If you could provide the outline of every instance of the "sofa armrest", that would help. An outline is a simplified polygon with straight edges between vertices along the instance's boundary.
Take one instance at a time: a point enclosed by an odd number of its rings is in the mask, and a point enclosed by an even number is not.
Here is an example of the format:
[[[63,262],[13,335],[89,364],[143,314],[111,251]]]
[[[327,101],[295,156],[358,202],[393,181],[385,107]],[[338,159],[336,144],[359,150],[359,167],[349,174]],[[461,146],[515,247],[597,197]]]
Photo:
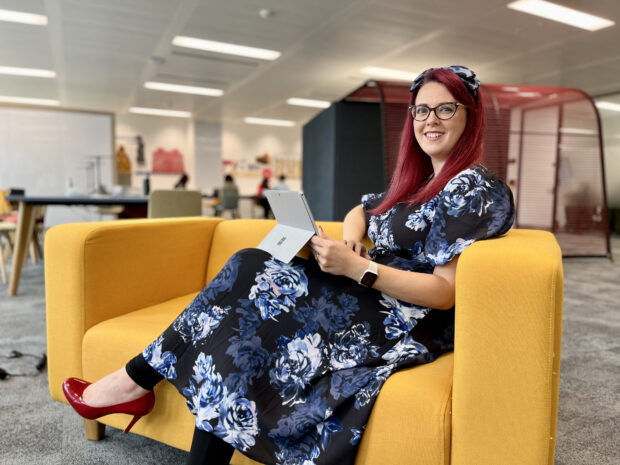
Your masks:
[[[90,223],[65,224],[51,228],[46,234],[45,249],[46,313],[50,393],[54,399],[64,401],[61,389],[62,380],[68,376],[82,376],[82,339],[85,332],[97,323],[129,312],[199,290],[204,286],[208,256],[215,227],[222,220],[215,218],[180,218],[157,220],[132,220]]]
[[[505,237],[475,243],[464,252],[457,265],[452,435],[451,465],[540,465],[553,463],[557,417],[562,311],[563,277],[561,251],[553,235],[547,232],[528,230],[511,230]]]

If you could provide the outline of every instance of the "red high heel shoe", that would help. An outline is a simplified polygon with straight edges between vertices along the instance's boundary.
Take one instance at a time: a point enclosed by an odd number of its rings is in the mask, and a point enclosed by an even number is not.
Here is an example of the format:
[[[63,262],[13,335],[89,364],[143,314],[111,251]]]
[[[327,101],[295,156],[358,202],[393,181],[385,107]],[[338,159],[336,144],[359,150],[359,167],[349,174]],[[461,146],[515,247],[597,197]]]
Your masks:
[[[134,417],[124,431],[125,434],[128,433],[135,423],[143,416],[147,415],[153,408],[155,401],[154,391],[150,391],[146,394],[132,401],[101,407],[92,407],[85,403],[82,397],[83,392],[91,383],[85,381],[77,378],[68,378],[63,383],[62,388],[65,396],[69,403],[79,415],[87,419],[92,420],[106,415],[118,413],[133,415]]]

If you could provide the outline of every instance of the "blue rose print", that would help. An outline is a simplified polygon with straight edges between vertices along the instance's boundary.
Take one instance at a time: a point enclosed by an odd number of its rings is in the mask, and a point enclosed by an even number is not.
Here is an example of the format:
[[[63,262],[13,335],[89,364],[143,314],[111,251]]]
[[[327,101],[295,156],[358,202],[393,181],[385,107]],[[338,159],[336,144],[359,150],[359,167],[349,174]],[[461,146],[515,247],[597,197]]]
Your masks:
[[[394,369],[394,365],[386,365],[374,370],[374,372],[368,383],[355,394],[355,400],[354,407],[359,410],[374,401],[379,392],[380,389],[383,385]]]
[[[489,206],[492,202],[488,193],[491,186],[489,182],[482,177],[481,173],[473,169],[468,169],[449,181],[443,190],[440,201],[446,209],[447,214],[455,217],[459,217],[466,213],[472,213],[480,216],[486,213]]]
[[[280,450],[275,454],[279,464],[285,465],[314,463],[315,459],[327,448],[333,434],[343,429],[338,419],[332,416],[332,411],[327,404],[327,399],[324,395],[324,389],[319,388],[308,396],[305,402],[296,404],[293,411],[280,419],[277,424],[279,426],[268,433]]]
[[[145,360],[158,372],[167,379],[176,379],[177,375],[176,370],[174,365],[177,361],[177,357],[171,352],[167,351],[162,354],[162,350],[163,336],[159,336],[158,338],[145,348],[142,354]]]
[[[400,340],[387,352],[381,357],[391,364],[396,364],[405,361],[411,361],[416,359],[420,361],[430,361],[430,354],[426,346],[414,340],[410,335],[407,335]]]
[[[379,254],[384,254],[397,249],[394,241],[391,218],[397,208],[393,207],[380,215],[373,215],[370,217],[367,231],[368,236],[374,244],[374,248],[369,251],[369,253],[373,259]],[[362,197],[362,204],[368,206],[372,201],[382,197],[375,194],[367,194]]]
[[[211,334],[213,330],[219,326],[222,319],[227,315],[230,310],[230,306],[223,308],[216,305],[206,305],[202,307],[194,302],[173,322],[173,327],[180,335],[184,341],[191,341],[194,347]]]
[[[490,189],[490,196],[492,204],[489,206],[489,210],[492,214],[489,220],[488,229],[489,235],[495,235],[503,233],[506,231],[506,220],[508,217],[508,224],[512,224],[515,214],[515,210],[508,197],[499,189]]]
[[[238,271],[241,261],[241,256],[238,252],[231,257],[220,271],[212,280],[204,290],[203,293],[205,299],[212,300],[221,292],[230,292],[237,279]]]
[[[336,334],[334,340],[330,345],[329,354],[330,352],[330,362],[333,369],[338,370],[346,368],[351,368],[360,365],[367,360],[368,357],[378,357],[377,346],[371,345],[369,331],[369,324],[365,322],[354,325],[350,330],[341,332]]]
[[[256,284],[250,288],[249,298],[254,300],[254,303],[259,310],[262,319],[266,320],[270,318],[277,321],[275,317],[282,312],[287,312],[295,306],[295,302],[297,298],[308,294],[308,281],[302,265],[292,264],[286,264],[275,259],[271,259],[266,262],[264,271],[256,276],[255,280]]]
[[[413,213],[409,215],[405,226],[415,231],[419,231],[425,229],[433,221],[435,214],[435,199],[433,199],[427,203],[423,204]]]
[[[273,368],[269,371],[271,383],[274,388],[279,389],[284,405],[292,405],[304,401],[310,389],[309,383],[320,370],[324,355],[324,347],[320,334],[308,334],[306,335],[299,335],[293,339],[281,337],[279,352]]]
[[[240,314],[242,318],[239,318],[239,328],[235,329],[239,332],[239,338],[243,340],[247,340],[251,338],[255,335],[257,329],[262,325],[263,321],[260,316],[253,307],[253,302],[246,299],[239,299],[240,307],[236,309],[236,313]]]
[[[339,294],[334,298],[333,293],[328,291],[326,288],[322,288],[322,295],[317,298],[313,298],[310,306],[306,307],[299,306],[293,317],[298,321],[304,323],[303,332],[308,333],[318,331],[320,327],[329,334],[342,331],[351,326],[351,319],[359,309],[358,301],[356,297],[346,294]]]
[[[215,371],[212,356],[200,353],[193,367],[194,374],[187,387],[182,390],[183,394],[187,399],[187,403],[191,411],[196,417],[196,426],[201,429],[210,432],[214,431],[209,421],[219,417],[220,404],[228,394],[226,388],[223,384],[221,375]]]
[[[254,445],[256,441],[255,437],[259,434],[257,411],[255,402],[241,396],[237,393],[232,393],[224,398],[220,406],[220,411],[219,422],[213,432],[219,437],[241,451],[245,451]]]
[[[241,340],[234,337],[228,340],[231,342],[225,353],[232,356],[234,365],[239,368],[243,372],[257,377],[261,376],[266,366],[269,359],[269,353],[265,349],[261,347],[261,340],[257,335],[248,340]]]
[[[343,398],[347,398],[352,396],[365,385],[367,385],[370,379],[374,374],[374,370],[366,367],[358,367],[360,368],[345,369],[333,372],[330,384],[330,395],[336,400]]]
[[[363,432],[365,429],[366,425],[364,425],[361,429],[353,428],[350,429],[352,436],[349,442],[350,442],[351,445],[357,445],[360,443]]]
[[[428,255],[429,260],[438,265],[446,264],[456,256],[461,253],[470,245],[475,241],[473,239],[467,240],[459,238],[453,243],[449,244],[447,241],[436,238],[439,244],[428,248],[431,250],[436,250],[435,253],[428,252],[427,257]]]
[[[429,309],[412,304],[406,303],[396,299],[382,292],[381,306],[382,305],[390,310],[382,312],[388,315],[383,322],[387,339],[397,339],[409,333],[417,324],[417,320],[423,318],[429,311]]]

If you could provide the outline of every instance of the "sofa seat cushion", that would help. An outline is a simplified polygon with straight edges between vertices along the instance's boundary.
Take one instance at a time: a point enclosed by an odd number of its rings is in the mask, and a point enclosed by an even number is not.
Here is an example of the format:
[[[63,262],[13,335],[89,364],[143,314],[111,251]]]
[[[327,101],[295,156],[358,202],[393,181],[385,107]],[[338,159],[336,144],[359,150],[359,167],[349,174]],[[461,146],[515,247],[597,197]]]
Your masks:
[[[87,381],[94,381],[123,366],[132,358],[139,353],[168,327],[179,314],[193,299],[198,292],[194,292],[171,300],[104,321],[90,328],[84,335],[82,346],[83,375]],[[188,451],[191,444],[194,425],[194,417],[185,404],[185,400],[171,384],[163,381],[155,387],[156,405],[152,412],[135,424],[131,431]],[[126,415],[109,415],[98,421],[123,430],[130,421],[130,417]]]
[[[390,377],[380,392],[360,445],[357,464],[383,464],[387,459],[391,465],[444,465],[449,463],[450,420],[453,354],[444,355],[431,364],[405,369]],[[193,293],[99,323],[87,331],[83,340],[83,357],[84,377],[90,381],[96,380],[124,365],[130,359],[140,352],[167,327],[197,294]],[[157,385],[155,389],[157,401],[153,412],[138,422],[131,431],[185,450],[189,449],[193,432],[194,418],[189,412],[184,399],[172,385],[164,382]],[[100,419],[103,423],[122,429],[131,421],[127,415],[111,415]],[[252,465],[256,463],[236,452],[231,465]],[[385,457],[385,451],[390,451],[390,457]]]

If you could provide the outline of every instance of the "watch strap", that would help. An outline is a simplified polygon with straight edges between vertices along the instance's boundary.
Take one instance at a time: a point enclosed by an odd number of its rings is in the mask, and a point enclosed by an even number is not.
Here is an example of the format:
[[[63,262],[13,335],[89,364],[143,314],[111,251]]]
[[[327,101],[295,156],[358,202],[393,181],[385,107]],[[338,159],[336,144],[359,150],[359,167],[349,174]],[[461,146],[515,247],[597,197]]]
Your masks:
[[[372,287],[378,276],[378,268],[377,263],[373,261],[369,261],[368,267],[362,275],[358,283],[367,287]]]

